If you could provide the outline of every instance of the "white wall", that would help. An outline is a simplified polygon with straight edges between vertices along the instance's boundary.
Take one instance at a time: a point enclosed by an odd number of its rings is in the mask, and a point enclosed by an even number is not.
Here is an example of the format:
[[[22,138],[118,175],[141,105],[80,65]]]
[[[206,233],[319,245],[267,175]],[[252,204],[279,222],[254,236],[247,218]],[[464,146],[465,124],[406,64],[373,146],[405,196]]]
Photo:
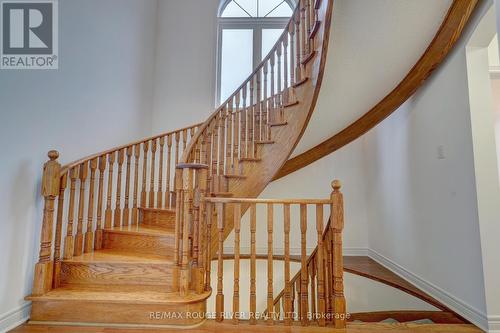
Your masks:
[[[40,181],[42,165],[47,159],[46,152],[51,148],[59,150],[61,154],[60,161],[66,163],[74,159],[145,136],[151,132],[152,86],[155,26],[157,1],[116,0],[65,0],[59,2],[60,65],[58,70],[48,71],[0,71],[0,139],[3,148],[0,166],[0,248],[0,332],[18,316],[15,311],[24,304],[23,298],[30,293],[34,263],[38,260],[39,240],[43,204],[40,195]]]
[[[214,110],[216,79],[215,63],[217,34],[217,10],[220,0],[160,0],[158,10],[157,46],[156,55],[154,104],[153,113],[153,133],[159,133],[176,129],[204,121]]]
[[[393,115],[364,137],[365,145],[369,235],[370,249],[377,255],[406,273],[437,297],[482,328],[487,328],[487,297],[484,290],[493,281],[483,275],[483,268],[487,275],[495,269],[482,266],[485,256],[482,242],[485,231],[476,189],[475,178],[478,166],[476,140],[477,128],[471,116],[474,101],[469,101],[469,91],[466,52],[466,43],[492,1],[484,1],[457,48],[427,83]],[[498,252],[489,252],[489,260],[498,260]],[[497,185],[498,179],[489,179]],[[489,218],[489,227],[495,222]],[[498,288],[492,286],[487,292]]]

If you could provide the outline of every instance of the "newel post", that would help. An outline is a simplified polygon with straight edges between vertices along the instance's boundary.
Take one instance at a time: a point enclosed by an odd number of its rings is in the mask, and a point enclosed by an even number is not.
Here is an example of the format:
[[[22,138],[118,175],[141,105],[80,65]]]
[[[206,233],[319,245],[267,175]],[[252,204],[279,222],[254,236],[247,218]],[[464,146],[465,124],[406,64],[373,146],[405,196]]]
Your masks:
[[[335,329],[346,328],[346,307],[344,294],[343,271],[342,235],[344,224],[344,206],[343,195],[340,190],[341,188],[341,182],[335,179],[332,183],[333,191],[331,195],[332,206],[331,207],[331,229],[333,236],[333,253],[334,257],[333,264],[333,278],[334,318],[333,318]]]
[[[41,193],[44,198],[44,206],[40,245],[39,260],[35,267],[33,288],[32,295],[43,295],[52,288],[53,272],[52,247],[54,215],[54,208],[55,200],[59,193],[60,187],[60,175],[61,165],[56,161],[60,154],[54,150],[48,152],[49,161],[44,164]]]
[[[207,166],[203,164],[185,163],[187,164],[179,164],[176,168],[176,205],[177,211],[176,215],[175,236],[175,249],[174,260],[177,266],[174,275],[174,288],[179,291],[181,295],[186,295],[192,289],[198,292],[203,291],[203,274],[199,269],[202,237],[200,237],[200,225],[204,224],[205,220],[202,216],[200,219],[200,212],[204,214],[204,199],[207,181]]]

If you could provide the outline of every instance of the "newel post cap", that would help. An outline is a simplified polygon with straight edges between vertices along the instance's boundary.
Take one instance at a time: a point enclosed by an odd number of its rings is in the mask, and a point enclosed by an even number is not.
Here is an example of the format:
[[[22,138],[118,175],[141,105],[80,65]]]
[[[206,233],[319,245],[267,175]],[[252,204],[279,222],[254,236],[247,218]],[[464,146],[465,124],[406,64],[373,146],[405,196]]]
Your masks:
[[[42,188],[41,192],[44,197],[53,197],[57,196],[59,192],[60,180],[60,175],[61,165],[56,161],[59,156],[59,152],[55,150],[50,150],[47,155],[50,160],[45,163],[43,172],[42,181]]]
[[[334,191],[335,192],[339,192],[342,186],[341,181],[339,180],[335,180],[333,181],[332,181],[331,185]]]
[[[50,150],[47,155],[51,161],[53,161],[59,158],[59,152],[56,150]]]

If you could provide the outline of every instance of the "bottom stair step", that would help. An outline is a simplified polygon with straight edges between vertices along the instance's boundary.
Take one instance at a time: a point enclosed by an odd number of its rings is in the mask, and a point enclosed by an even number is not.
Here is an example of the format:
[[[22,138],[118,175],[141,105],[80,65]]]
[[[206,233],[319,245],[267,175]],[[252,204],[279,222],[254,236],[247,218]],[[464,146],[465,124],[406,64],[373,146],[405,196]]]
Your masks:
[[[206,308],[206,300],[212,292],[207,292],[200,295],[190,294],[181,297],[178,293],[164,291],[165,287],[153,286],[89,286],[77,286],[73,285],[55,289],[42,296],[30,296],[25,299],[32,301],[31,322],[60,322],[64,323],[99,324],[111,323],[116,324],[174,325],[195,325],[203,321]]]

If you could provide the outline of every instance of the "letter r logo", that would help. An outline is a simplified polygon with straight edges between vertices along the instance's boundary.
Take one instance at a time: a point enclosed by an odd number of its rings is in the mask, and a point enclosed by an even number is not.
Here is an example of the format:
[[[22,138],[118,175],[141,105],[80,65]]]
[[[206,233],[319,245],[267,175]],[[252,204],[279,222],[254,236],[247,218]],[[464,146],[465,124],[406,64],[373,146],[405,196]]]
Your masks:
[[[18,2],[6,1],[2,3],[2,28],[3,54],[53,54],[53,4],[50,2]]]

